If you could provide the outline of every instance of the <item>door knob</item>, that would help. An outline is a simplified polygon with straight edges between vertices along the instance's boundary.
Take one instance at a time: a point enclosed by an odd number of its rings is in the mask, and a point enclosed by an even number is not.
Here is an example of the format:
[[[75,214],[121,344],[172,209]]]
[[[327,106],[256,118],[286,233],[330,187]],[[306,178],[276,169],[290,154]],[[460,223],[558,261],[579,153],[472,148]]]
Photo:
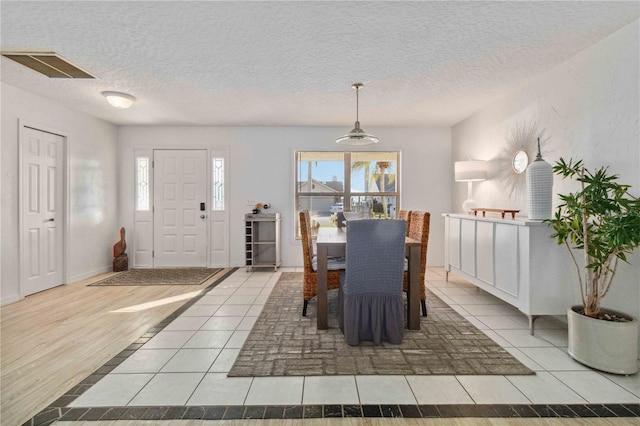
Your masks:
[[[56,220],[53,218],[51,218],[46,221],[47,222],[53,222]]]
[[[203,214],[201,215],[200,216],[201,219],[205,219],[206,216]]]

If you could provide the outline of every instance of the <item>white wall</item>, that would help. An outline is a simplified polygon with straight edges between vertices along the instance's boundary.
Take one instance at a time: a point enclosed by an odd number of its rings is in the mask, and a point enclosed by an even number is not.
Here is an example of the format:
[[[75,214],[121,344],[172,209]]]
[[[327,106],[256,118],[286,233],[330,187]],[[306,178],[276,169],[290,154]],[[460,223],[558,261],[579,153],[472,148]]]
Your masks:
[[[640,106],[640,57],[640,21],[636,21],[622,29],[566,62],[529,82],[519,90],[453,127],[452,132],[452,153],[454,161],[470,158],[489,160],[495,159],[506,146],[505,136],[510,128],[524,121],[535,121],[549,137],[548,148],[552,151],[544,158],[552,165],[559,157],[583,159],[588,167],[609,166],[611,171],[620,175],[621,182],[632,185],[634,196],[640,196],[640,133],[639,128]],[[638,250],[629,258],[631,265],[621,264],[614,285],[603,305],[640,316],[640,254]],[[495,179],[474,184],[474,198],[482,207],[518,207],[526,214],[526,200],[509,196]],[[453,208],[460,213],[462,201],[466,198],[466,185],[453,183]],[[554,178],[554,193],[568,192],[570,188],[567,183]]]
[[[67,282],[72,282],[111,269],[111,247],[118,237],[117,202],[117,127],[111,124],[88,115],[68,108],[44,98],[3,83],[1,87],[2,126],[1,133],[2,188],[1,241],[2,259],[0,304],[15,301],[20,297],[19,285],[18,197],[18,120],[25,120],[32,124],[58,130],[68,135],[70,185],[69,240],[70,254],[68,261]]]
[[[120,194],[120,214],[124,226],[133,229],[133,150],[137,147],[198,147],[207,148],[228,146],[230,155],[230,263],[234,266],[244,266],[244,215],[252,209],[246,205],[248,199],[271,203],[273,211],[281,212],[282,222],[282,266],[302,266],[302,255],[300,241],[294,239],[294,169],[293,156],[295,150],[343,150],[334,141],[337,136],[343,134],[346,128],[315,127],[255,127],[233,128],[195,127],[122,127],[119,132],[121,177]],[[380,138],[379,146],[362,150],[400,150],[402,154],[401,208],[406,209],[424,210],[432,213],[428,261],[429,265],[443,265],[444,223],[441,214],[450,210],[451,202],[450,187],[442,180],[451,174],[450,129],[375,128],[366,128]]]

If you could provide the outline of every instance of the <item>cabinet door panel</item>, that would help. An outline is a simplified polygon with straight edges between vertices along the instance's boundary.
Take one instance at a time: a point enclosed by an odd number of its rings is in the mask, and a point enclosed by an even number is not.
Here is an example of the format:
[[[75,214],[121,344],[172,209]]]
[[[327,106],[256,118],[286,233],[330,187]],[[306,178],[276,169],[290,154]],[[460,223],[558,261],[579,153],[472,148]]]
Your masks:
[[[454,218],[450,218],[448,232],[449,230],[449,242],[448,246],[449,254],[449,264],[456,268],[460,268],[460,219]]]
[[[493,248],[494,238],[493,236],[494,224],[490,222],[477,222],[477,243],[476,247],[477,253],[477,277],[486,282],[493,285],[494,281],[493,267]]]
[[[519,287],[518,282],[518,237],[517,226],[496,223],[495,234],[495,279],[496,287],[512,295],[517,296]]]
[[[475,229],[476,221],[472,220],[462,220],[461,227],[461,270],[473,276],[476,276],[475,259]]]

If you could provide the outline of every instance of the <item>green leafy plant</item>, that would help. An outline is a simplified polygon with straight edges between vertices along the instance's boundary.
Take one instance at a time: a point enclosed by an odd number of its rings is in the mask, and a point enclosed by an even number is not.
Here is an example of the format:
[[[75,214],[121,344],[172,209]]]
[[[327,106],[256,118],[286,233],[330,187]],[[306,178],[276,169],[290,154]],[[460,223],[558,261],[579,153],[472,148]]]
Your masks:
[[[610,289],[614,278],[619,260],[627,262],[626,256],[640,245],[640,200],[628,192],[630,186],[618,183],[618,175],[610,174],[605,166],[593,171],[584,168],[583,161],[566,161],[560,157],[553,168],[554,173],[564,178],[574,179],[580,183],[580,190],[566,195],[559,194],[561,204],[557,207],[554,217],[546,222],[551,224],[555,232],[552,236],[559,245],[563,244],[567,247],[577,272],[584,309],[584,315],[602,319],[600,303]],[[582,250],[584,267],[580,268],[573,249]]]

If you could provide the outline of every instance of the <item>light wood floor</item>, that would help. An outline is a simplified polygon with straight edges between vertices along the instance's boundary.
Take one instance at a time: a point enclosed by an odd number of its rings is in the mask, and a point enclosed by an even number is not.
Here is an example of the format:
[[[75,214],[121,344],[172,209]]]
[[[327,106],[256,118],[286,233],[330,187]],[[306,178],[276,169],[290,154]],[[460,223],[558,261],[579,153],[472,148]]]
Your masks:
[[[211,283],[216,276],[197,286],[86,286],[91,282],[110,276],[112,273],[72,284],[62,286],[29,296],[22,300],[0,308],[0,424],[5,425],[20,425],[32,417],[113,357]],[[149,302],[158,302],[153,306],[145,306],[140,310],[129,312],[114,312],[124,308],[140,305]],[[164,300],[178,296],[185,296],[185,300],[177,301]]]

